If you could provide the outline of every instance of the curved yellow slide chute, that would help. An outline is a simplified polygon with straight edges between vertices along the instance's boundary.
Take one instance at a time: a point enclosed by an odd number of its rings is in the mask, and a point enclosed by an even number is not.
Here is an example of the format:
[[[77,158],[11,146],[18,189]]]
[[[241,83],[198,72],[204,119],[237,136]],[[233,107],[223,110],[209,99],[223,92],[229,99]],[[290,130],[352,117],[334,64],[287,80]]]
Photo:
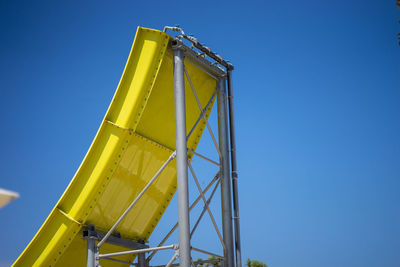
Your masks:
[[[26,248],[16,261],[13,266],[86,266],[86,242],[82,237],[82,231],[90,224],[95,225],[97,231],[107,232],[119,217],[146,185],[175,149],[175,133],[173,79],[173,53],[171,49],[171,37],[163,32],[139,27],[121,79],[110,106],[91,146],[70,184],[40,229]],[[174,159],[116,229],[120,233],[122,238],[134,240],[143,239],[147,241],[159,221],[176,190],[176,167]],[[217,84],[214,78],[186,60],[185,65],[203,107],[207,104],[214,94]],[[187,123],[188,133],[199,117],[200,111],[189,85],[185,80],[186,95]],[[203,121],[198,124],[188,140],[188,148],[194,151],[206,126]],[[125,250],[120,247],[106,243],[101,248],[101,253],[106,253]],[[101,259],[100,266],[127,266],[120,263]],[[133,254],[116,257],[121,260],[130,261],[134,259]],[[211,111],[211,104],[206,112],[207,117]]]

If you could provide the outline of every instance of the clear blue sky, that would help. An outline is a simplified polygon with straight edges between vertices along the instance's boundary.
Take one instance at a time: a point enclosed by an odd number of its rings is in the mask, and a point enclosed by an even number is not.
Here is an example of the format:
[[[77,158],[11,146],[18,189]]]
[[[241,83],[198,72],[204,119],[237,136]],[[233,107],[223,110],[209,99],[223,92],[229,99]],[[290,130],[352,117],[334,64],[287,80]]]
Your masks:
[[[271,267],[400,266],[400,47],[395,33],[400,32],[400,12],[395,6],[395,1],[301,1],[116,1],[112,4],[101,1],[0,1],[0,88],[1,98],[0,164],[1,170],[0,187],[19,192],[22,197],[0,211],[0,266],[7,266],[17,257],[39,228],[70,181],[91,143],[121,76],[138,25],[162,30],[163,25],[179,24],[236,65],[234,76],[240,184],[240,201],[244,258],[264,260]]]

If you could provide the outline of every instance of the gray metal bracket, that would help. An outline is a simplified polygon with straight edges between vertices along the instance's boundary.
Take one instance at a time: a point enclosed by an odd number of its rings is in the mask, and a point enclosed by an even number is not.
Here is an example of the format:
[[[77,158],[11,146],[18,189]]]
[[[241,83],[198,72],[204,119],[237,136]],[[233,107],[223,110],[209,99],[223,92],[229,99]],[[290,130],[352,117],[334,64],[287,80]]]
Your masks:
[[[134,250],[139,249],[149,248],[149,246],[145,244],[144,240],[133,241],[131,240],[121,238],[120,234],[119,233],[115,233],[109,237],[106,242],[107,243]],[[94,225],[88,225],[88,227],[83,232],[83,238],[84,240],[93,239],[99,241],[103,239],[105,235],[105,234],[96,231]]]

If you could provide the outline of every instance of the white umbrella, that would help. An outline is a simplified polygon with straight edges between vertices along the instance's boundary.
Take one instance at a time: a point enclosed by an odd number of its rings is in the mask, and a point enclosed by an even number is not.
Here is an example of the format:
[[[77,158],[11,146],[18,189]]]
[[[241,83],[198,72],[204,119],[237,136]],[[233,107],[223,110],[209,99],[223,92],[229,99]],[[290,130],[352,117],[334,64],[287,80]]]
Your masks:
[[[19,194],[15,192],[7,190],[0,188],[0,209],[2,208],[13,200],[19,197]]]

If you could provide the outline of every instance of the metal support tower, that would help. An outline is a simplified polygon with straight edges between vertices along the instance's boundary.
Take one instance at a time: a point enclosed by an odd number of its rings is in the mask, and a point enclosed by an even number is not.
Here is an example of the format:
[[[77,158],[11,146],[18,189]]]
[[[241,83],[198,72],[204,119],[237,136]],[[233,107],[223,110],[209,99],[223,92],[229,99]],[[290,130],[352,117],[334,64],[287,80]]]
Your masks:
[[[226,267],[241,267],[241,254],[238,193],[235,132],[234,125],[232,75],[233,66],[222,58],[200,43],[196,38],[186,35],[181,28],[174,27],[165,27],[163,31],[172,30],[181,34],[173,39],[171,46],[173,53],[175,116],[176,149],[113,225],[105,234],[97,232],[91,224],[83,234],[83,238],[87,241],[87,267],[98,267],[100,259],[109,260],[132,265],[132,263],[113,258],[122,255],[133,254],[137,255],[137,263],[133,264],[139,267],[147,267],[157,251],[164,250],[171,250],[175,251],[168,263],[162,266],[174,266],[187,267],[207,263],[219,263]],[[117,227],[156,180],[170,162],[176,158],[177,173],[178,221],[157,246],[150,248],[141,241],[136,242],[123,239],[113,234]],[[224,252],[223,256],[199,248],[191,247],[191,238],[206,211],[210,218],[221,243]],[[187,148],[187,141],[195,128],[201,120],[205,122],[219,156],[219,163]],[[185,61],[190,62],[206,72],[217,81],[217,87],[206,106],[202,106],[185,65]],[[188,152],[220,167],[219,171],[203,190],[200,185],[192,166],[188,161]],[[185,86],[185,76],[196,100],[201,113],[187,136],[186,124]],[[221,188],[222,235],[209,207],[211,200],[219,184]],[[217,96],[218,138],[215,138],[205,114],[207,110]],[[200,195],[189,205],[188,178],[188,167],[190,170]],[[202,200],[204,205],[203,209],[192,229],[190,229],[189,212]],[[108,243],[131,249],[132,250],[104,254],[100,254],[100,248],[104,243]],[[214,259],[191,261],[191,251],[195,251],[214,257]],[[179,228],[179,244],[163,245],[177,228]],[[191,47],[186,46],[182,41],[184,39],[192,43]],[[206,200],[207,191],[212,191]],[[179,265],[174,263],[179,257]],[[232,202],[234,215],[232,218]],[[232,173],[229,172],[231,163]],[[207,57],[215,61],[210,62]],[[146,258],[148,251],[150,255]],[[225,85],[228,84],[228,91]],[[226,71],[220,67],[225,67]]]

